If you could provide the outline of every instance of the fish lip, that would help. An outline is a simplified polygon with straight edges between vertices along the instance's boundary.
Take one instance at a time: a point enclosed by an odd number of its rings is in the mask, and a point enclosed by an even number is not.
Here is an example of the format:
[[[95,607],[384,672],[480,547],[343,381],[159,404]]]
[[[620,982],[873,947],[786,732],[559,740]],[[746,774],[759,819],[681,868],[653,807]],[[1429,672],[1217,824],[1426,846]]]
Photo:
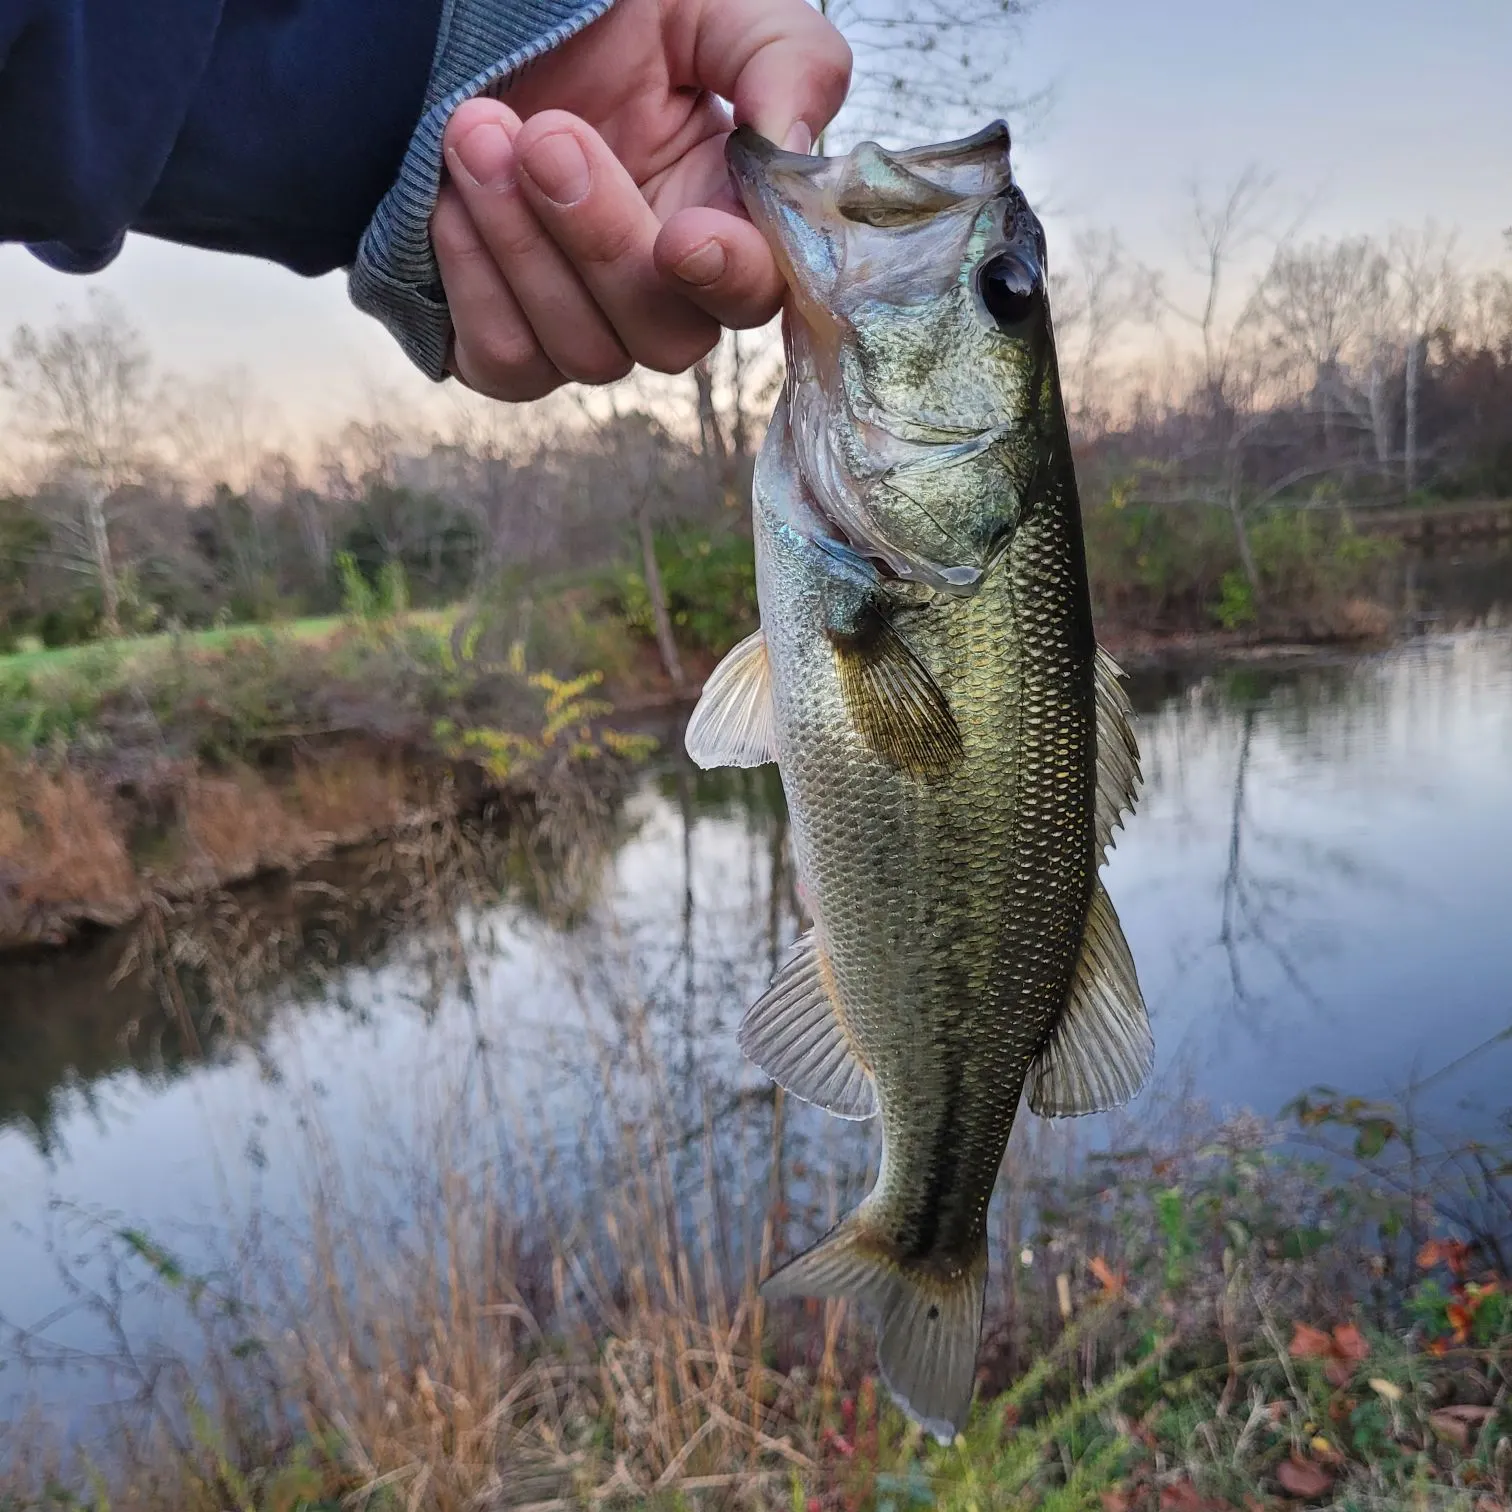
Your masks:
[[[764,193],[770,173],[775,169],[811,175],[823,169],[829,159],[788,151],[778,146],[747,124],[736,128],[726,141],[725,154],[726,162],[742,198],[750,210],[749,195]]]

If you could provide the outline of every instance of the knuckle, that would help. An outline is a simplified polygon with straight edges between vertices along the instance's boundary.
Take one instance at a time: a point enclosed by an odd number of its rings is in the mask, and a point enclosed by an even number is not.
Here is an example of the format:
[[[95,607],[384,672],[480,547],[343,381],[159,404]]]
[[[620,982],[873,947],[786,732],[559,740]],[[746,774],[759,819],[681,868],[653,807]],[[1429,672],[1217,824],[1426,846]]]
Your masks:
[[[493,326],[468,332],[458,340],[458,361],[466,365],[467,371],[492,384],[511,384],[540,364],[542,353],[533,336],[519,331]]]
[[[623,217],[606,218],[595,224],[586,218],[576,237],[578,254],[584,262],[600,265],[611,265],[620,261],[636,250],[639,228]]]
[[[681,374],[712,351],[719,339],[719,326],[711,321],[707,327],[700,327],[682,336],[659,341],[655,349],[640,356],[641,364],[654,371],[665,374]]]
[[[629,354],[621,348],[605,347],[596,351],[580,354],[576,359],[559,365],[564,374],[574,381],[595,386],[610,384],[628,376],[635,366]]]
[[[455,266],[475,257],[479,250],[476,236],[460,205],[443,199],[432,219],[430,231],[432,246],[438,261],[445,265]]]
[[[519,261],[532,256],[546,239],[533,214],[512,194],[501,199],[497,214],[491,218],[485,234],[491,249],[499,260]]]

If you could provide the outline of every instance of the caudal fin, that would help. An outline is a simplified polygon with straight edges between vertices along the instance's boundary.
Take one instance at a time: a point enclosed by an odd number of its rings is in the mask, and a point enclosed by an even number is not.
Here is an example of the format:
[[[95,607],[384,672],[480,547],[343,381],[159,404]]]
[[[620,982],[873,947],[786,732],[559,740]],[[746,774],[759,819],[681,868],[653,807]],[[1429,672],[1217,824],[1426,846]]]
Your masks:
[[[822,1241],[769,1276],[760,1290],[767,1298],[807,1297],[844,1298],[856,1305],[876,1326],[879,1368],[883,1381],[906,1414],[947,1445],[964,1426],[972,1398],[987,1275],[987,1249],[985,1235],[977,1253],[956,1264],[933,1259],[905,1265],[887,1239],[867,1226],[864,1208],[842,1220]]]

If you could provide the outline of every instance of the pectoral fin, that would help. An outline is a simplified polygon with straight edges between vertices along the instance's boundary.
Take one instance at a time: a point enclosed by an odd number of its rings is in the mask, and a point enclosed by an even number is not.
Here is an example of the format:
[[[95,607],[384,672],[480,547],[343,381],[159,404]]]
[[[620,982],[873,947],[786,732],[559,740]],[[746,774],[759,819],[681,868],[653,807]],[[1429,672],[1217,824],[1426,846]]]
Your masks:
[[[733,648],[711,674],[685,733],[685,745],[691,759],[702,768],[727,767],[753,767],[775,761],[775,723],[769,662],[763,633],[759,630]]]
[[[840,1117],[859,1120],[873,1117],[878,1110],[873,1083],[844,1022],[830,986],[828,968],[813,930],[800,937],[766,992],[748,1011],[738,1031],[741,1050],[769,1077],[801,1100],[815,1104]]]
[[[1101,647],[1096,650],[1095,672],[1098,768],[1095,807],[1095,830],[1098,865],[1113,845],[1113,831],[1121,824],[1123,815],[1133,810],[1141,780],[1139,748],[1131,726],[1132,706],[1121,684],[1122,672]]]
[[[1153,1041],[1132,957],[1110,899],[1099,881],[1095,886],[1079,958],[1065,1009],[1030,1074],[1030,1108],[1040,1116],[1059,1117],[1099,1112],[1124,1104],[1142,1088],[1153,1066]]]
[[[947,700],[931,674],[880,610],[869,606],[862,610],[851,629],[828,631],[836,659],[842,692],[855,727],[868,744],[893,765],[921,776],[939,777],[948,774],[964,757],[961,734]]]

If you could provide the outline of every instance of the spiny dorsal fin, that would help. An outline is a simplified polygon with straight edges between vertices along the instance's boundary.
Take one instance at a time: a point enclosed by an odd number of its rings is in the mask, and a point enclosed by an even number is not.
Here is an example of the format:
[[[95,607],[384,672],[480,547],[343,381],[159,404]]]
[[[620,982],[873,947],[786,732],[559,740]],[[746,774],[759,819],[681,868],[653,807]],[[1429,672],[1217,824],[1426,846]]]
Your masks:
[[[824,1239],[770,1276],[760,1289],[766,1298],[827,1297],[848,1299],[876,1325],[878,1364],[884,1382],[905,1414],[947,1445],[964,1428],[973,1393],[988,1265],[985,1234],[976,1252],[955,1263],[905,1261],[884,1235],[872,1230],[865,1205],[842,1220]]]
[[[1095,661],[1098,767],[1095,809],[1096,861],[1099,867],[1114,844],[1113,833],[1121,824],[1123,814],[1133,812],[1141,779],[1139,747],[1131,726],[1133,707],[1121,684],[1122,672],[1109,655],[1098,646]]]
[[[687,727],[684,744],[690,757],[700,768],[760,766],[775,760],[775,724],[769,664],[763,632],[759,630],[733,648],[711,674]]]
[[[923,776],[945,776],[963,759],[964,749],[959,729],[940,686],[879,609],[865,609],[852,630],[828,632],[837,662],[843,696],[855,727],[871,747],[898,768]]]
[[[1094,887],[1081,949],[1065,1009],[1030,1074],[1030,1107],[1040,1116],[1059,1117],[1099,1112],[1124,1104],[1141,1089],[1153,1066],[1153,1041],[1132,958],[1114,908],[1100,881]]]
[[[774,1081],[801,1100],[813,1103],[840,1117],[859,1120],[873,1117],[878,1110],[874,1087],[840,1013],[830,987],[830,974],[813,930],[800,937],[764,995],[747,1012],[739,1030],[739,1044],[744,1054]]]

